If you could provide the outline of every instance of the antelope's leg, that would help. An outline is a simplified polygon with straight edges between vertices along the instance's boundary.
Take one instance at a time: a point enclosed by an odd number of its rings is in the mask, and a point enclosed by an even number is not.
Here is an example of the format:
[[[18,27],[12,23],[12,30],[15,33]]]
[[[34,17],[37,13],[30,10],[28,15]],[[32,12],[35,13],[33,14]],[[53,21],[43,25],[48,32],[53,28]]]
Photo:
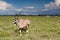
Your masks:
[[[26,31],[28,34],[28,29]]]
[[[22,33],[20,29],[20,35]]]
[[[26,26],[26,35],[24,36],[28,36],[29,35],[28,32],[28,26]]]
[[[22,36],[22,32],[20,27],[20,31],[18,32],[20,32],[20,36]]]
[[[28,33],[28,26],[27,24],[26,32]]]

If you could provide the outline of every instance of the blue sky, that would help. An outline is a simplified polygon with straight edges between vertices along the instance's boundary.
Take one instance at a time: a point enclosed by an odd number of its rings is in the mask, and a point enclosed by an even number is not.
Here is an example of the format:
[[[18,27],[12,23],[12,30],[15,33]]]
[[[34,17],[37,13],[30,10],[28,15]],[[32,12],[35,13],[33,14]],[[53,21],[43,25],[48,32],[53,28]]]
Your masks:
[[[20,8],[28,6],[33,6],[39,8],[43,7],[45,3],[46,4],[47,4],[51,2],[54,2],[54,0],[3,0],[6,1],[8,3],[10,3],[15,6],[15,7]]]
[[[46,15],[56,15],[56,14],[60,15],[60,1],[59,3],[60,0],[0,0],[0,15],[13,15],[18,11],[16,10],[20,11],[23,10],[22,14],[26,14],[26,16],[29,12],[29,15],[34,14],[39,15],[37,14]],[[26,9],[23,9],[24,8]]]

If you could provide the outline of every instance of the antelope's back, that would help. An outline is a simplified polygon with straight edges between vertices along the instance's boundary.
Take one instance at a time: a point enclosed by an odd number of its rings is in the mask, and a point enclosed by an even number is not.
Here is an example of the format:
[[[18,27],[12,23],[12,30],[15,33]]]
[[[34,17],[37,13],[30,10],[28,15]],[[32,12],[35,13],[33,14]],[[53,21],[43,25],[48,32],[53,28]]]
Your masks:
[[[30,20],[26,19],[28,20],[26,20],[27,24],[30,24]]]
[[[22,28],[28,25],[29,23],[30,25],[30,21],[28,19],[26,20],[20,19],[18,23],[19,28]]]

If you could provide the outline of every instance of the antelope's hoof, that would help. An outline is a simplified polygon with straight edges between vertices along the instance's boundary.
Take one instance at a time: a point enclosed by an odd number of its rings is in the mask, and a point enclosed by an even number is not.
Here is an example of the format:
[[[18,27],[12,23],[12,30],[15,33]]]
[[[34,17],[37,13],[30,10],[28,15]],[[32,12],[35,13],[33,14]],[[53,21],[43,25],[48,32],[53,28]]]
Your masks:
[[[19,35],[22,36],[22,34]]]

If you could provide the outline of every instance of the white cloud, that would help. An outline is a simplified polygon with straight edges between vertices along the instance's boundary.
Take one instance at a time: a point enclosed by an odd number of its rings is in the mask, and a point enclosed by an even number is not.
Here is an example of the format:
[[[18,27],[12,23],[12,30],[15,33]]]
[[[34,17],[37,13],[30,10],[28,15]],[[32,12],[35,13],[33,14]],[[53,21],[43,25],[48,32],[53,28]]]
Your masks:
[[[19,12],[21,12],[22,11],[21,15],[39,15],[37,13],[38,12],[38,9],[36,9],[35,7],[32,6],[29,6],[29,7],[24,7],[24,8],[17,9],[17,11],[19,11],[17,14],[19,14]],[[23,10],[23,11],[22,10]]]
[[[0,10],[5,10],[7,7],[7,3],[3,1],[0,1]]]
[[[3,10],[10,9],[14,8],[13,5],[8,3],[4,1],[0,1],[0,10]]]
[[[47,10],[56,9],[60,8],[60,0],[55,0],[55,2],[51,2],[48,4],[46,4],[44,5],[45,9],[43,10]]]
[[[18,9],[15,11],[22,11],[24,9],[20,8],[22,9]]]
[[[60,0],[55,0],[55,4],[57,4],[57,6],[60,5]]]
[[[0,0],[0,15],[10,15],[8,14],[12,15],[15,14],[17,8],[16,8],[11,4],[4,1]]]
[[[25,11],[28,11],[28,9],[35,9],[35,7],[31,6],[27,7],[26,7],[15,10],[18,11],[23,11],[21,10]]]
[[[32,6],[27,6],[29,7],[24,7],[27,8],[36,8]]]

